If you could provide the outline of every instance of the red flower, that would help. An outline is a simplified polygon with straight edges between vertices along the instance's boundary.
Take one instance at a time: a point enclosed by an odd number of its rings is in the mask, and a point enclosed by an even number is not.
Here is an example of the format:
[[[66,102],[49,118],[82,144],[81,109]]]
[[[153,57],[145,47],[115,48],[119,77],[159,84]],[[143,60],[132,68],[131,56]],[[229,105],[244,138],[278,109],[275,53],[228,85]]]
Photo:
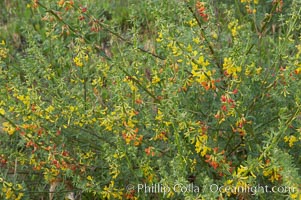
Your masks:
[[[216,170],[219,165],[217,162],[213,161],[209,163],[211,164],[210,165]]]
[[[208,21],[209,16],[205,13],[206,8],[205,7],[203,2],[197,2],[196,4],[196,8],[198,13],[202,18],[204,21]]]
[[[223,95],[221,97],[221,101],[224,102],[228,101],[227,100],[227,97]]]
[[[227,107],[228,106],[224,105],[220,108],[224,111],[227,111]]]
[[[81,7],[81,12],[84,13],[87,11],[87,7]]]

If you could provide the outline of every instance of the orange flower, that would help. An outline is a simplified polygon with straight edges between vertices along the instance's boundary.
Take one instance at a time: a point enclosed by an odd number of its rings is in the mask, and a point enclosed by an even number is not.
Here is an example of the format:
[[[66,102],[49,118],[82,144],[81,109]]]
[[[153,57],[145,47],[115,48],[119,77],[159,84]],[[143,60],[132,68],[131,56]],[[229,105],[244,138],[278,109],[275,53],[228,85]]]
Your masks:
[[[58,3],[58,4],[61,8],[64,4],[66,2],[64,0],[60,0]]]
[[[205,13],[206,8],[205,7],[204,2],[197,2],[196,5],[197,11],[200,16],[201,16],[204,21],[208,21],[209,16]]]
[[[151,146],[147,148],[145,148],[146,155],[147,153],[148,157],[149,155],[154,156],[155,154],[156,153],[152,151],[153,149],[153,147]]]
[[[33,3],[33,8],[37,8],[39,3],[38,0],[34,0]]]

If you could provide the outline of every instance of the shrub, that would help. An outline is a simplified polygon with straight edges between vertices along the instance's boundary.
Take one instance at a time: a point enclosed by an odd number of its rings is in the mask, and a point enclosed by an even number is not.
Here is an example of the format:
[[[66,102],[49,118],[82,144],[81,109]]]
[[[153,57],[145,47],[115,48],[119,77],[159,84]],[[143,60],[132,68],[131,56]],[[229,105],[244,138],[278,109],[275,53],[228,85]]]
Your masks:
[[[2,119],[2,136],[0,157],[1,165],[1,197],[8,199],[37,199],[46,196],[59,199],[80,197],[84,199],[180,199],[300,199],[300,126],[300,72],[300,1],[271,1],[245,0],[230,2],[203,1],[142,1],[128,0],[126,9],[121,1],[100,3],[96,1],[49,1],[39,0],[26,5],[14,0],[12,6],[20,6],[15,17],[21,20],[15,24],[20,43],[18,49],[14,48],[14,38],[8,33],[0,36],[1,88],[0,115]],[[18,12],[22,11],[20,4],[27,8],[22,15]],[[13,22],[5,22],[1,29]]]

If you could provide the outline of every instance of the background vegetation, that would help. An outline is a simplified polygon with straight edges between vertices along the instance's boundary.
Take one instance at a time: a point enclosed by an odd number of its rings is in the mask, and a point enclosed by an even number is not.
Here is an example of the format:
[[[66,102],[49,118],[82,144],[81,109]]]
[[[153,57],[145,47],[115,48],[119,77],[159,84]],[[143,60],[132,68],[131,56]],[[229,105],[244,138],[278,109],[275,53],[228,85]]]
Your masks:
[[[301,199],[300,186],[300,174],[301,116],[300,107],[301,87],[300,0],[240,0],[227,1],[207,0],[203,2],[184,0],[158,1],[154,0],[100,1],[35,0],[31,1],[5,0],[1,2],[0,31],[0,119],[1,123],[0,158],[0,199],[7,199]],[[138,184],[152,185],[157,184],[166,187],[181,186],[166,192],[152,192],[138,191]],[[209,187],[215,184],[223,188],[213,192]],[[257,186],[264,186],[267,190],[250,190]],[[236,191],[243,187],[248,191]]]

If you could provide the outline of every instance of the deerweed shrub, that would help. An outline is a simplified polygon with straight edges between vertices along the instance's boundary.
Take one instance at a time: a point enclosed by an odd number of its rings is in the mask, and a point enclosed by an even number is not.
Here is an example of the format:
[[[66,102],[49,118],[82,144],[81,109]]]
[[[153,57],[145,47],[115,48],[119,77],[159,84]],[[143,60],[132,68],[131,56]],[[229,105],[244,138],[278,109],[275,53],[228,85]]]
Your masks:
[[[0,53],[1,99],[0,103],[1,129],[0,175],[1,199],[36,199],[46,197],[50,191],[57,199],[64,199],[70,190],[83,199],[234,199],[300,199],[300,109],[301,86],[300,5],[299,1],[261,1],[257,0],[225,1],[138,1],[134,0],[109,2],[85,1],[56,1],[36,0],[30,3],[13,1],[1,9],[8,13],[16,5],[18,9],[7,19],[1,18]],[[21,21],[8,21],[15,17]],[[55,187],[60,182],[66,183]]]

